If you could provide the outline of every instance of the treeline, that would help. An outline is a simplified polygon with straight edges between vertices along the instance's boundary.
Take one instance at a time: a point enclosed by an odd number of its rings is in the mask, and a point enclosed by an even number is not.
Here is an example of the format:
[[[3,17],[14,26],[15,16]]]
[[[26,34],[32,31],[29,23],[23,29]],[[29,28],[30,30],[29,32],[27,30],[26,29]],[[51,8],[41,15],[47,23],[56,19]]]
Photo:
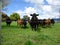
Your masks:
[[[8,17],[13,21],[18,21],[16,20],[21,19],[19,14],[17,13],[13,13],[9,16],[5,13],[3,11],[2,14],[2,21],[6,21],[6,20]],[[30,21],[30,17],[26,15],[24,15],[22,19],[24,19],[28,21],[29,19]]]

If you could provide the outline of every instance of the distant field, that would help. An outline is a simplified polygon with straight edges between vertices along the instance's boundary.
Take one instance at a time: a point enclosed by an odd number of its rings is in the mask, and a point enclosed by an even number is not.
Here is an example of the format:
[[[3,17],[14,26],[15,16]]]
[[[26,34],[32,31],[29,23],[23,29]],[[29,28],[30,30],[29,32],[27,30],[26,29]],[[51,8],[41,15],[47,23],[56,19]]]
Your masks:
[[[1,39],[1,44],[4,45],[60,45],[60,23],[55,23],[55,25],[53,26],[50,27],[52,28],[45,28],[39,27],[39,30],[35,31],[32,31],[28,23],[27,28],[23,29],[24,28],[18,28],[16,22],[13,22],[10,27],[7,27],[5,23],[6,22],[2,23],[2,27],[1,34],[2,38]]]

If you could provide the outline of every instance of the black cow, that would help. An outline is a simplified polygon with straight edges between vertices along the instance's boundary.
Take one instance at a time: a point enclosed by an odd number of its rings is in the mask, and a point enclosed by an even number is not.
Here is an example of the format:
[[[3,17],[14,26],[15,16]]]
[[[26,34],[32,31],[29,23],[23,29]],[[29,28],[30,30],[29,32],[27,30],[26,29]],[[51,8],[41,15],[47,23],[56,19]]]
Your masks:
[[[11,23],[11,19],[8,17],[6,20],[7,27],[8,25],[9,27]]]
[[[51,19],[51,24],[54,25],[55,23],[54,19]]]
[[[36,17],[40,14],[36,14],[34,13],[29,15],[32,16],[31,20],[29,22],[30,25],[33,31],[34,29],[36,31],[37,28],[38,30],[38,18]]]
[[[45,19],[39,19],[38,22],[39,26],[44,27],[45,25]]]
[[[27,26],[27,20],[26,19],[22,19],[23,21],[24,28],[28,27]]]

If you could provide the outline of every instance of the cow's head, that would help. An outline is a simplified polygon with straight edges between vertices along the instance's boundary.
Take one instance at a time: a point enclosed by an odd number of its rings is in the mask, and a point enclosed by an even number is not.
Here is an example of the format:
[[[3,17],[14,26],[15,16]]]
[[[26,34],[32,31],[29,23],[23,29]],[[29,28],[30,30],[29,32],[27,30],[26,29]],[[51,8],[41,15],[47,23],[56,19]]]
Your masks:
[[[38,18],[36,17],[40,14],[32,13],[34,14],[29,14],[32,16],[31,20],[37,20]]]
[[[40,14],[32,13],[34,14],[30,14],[30,16],[38,16]]]

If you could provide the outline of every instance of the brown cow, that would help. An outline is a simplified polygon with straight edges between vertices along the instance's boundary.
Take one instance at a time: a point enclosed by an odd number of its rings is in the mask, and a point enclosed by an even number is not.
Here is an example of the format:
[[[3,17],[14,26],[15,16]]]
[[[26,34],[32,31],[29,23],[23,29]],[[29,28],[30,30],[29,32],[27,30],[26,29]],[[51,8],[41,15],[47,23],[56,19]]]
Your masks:
[[[25,28],[27,24],[26,20],[18,19],[17,21],[17,25],[21,27],[24,27]]]
[[[48,19],[45,19],[44,23],[45,21],[45,26],[48,26],[48,28],[51,24],[51,19],[49,17]]]

